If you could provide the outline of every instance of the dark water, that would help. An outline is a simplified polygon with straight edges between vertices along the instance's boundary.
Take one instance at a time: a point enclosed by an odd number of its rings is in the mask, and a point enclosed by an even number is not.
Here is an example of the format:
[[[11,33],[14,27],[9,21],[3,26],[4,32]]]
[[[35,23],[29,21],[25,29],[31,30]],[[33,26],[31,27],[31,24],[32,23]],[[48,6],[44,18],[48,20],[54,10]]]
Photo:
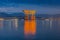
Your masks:
[[[36,25],[36,31],[35,35],[31,35],[31,37],[25,37],[24,34],[24,20],[23,19],[18,21],[18,27],[16,28],[12,26],[9,26],[7,22],[4,22],[4,26],[1,28],[0,29],[0,40],[60,40],[60,18],[53,18],[51,19],[39,20],[36,19],[36,23],[37,27]]]

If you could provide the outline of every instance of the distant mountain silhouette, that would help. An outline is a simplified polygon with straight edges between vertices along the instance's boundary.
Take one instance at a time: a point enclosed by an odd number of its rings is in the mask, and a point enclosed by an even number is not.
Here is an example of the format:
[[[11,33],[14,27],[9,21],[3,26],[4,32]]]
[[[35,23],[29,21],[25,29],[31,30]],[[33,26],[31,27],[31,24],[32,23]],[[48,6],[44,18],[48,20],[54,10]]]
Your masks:
[[[55,18],[60,17],[60,14],[56,14],[52,16]]]
[[[24,13],[13,13],[9,14],[4,12],[1,12],[0,15],[0,17],[4,17],[4,18],[8,17],[6,18],[11,17],[15,17],[20,18],[24,17]]]
[[[11,17],[23,18],[25,17],[25,14],[23,13],[10,13],[0,12],[0,17],[6,18]],[[37,14],[36,12],[35,17],[38,18],[44,18],[55,17],[60,17],[60,14],[51,15],[47,14]]]
[[[36,14],[34,15],[38,18],[39,17],[45,17],[43,18],[47,17],[50,17],[50,15],[46,14]]]

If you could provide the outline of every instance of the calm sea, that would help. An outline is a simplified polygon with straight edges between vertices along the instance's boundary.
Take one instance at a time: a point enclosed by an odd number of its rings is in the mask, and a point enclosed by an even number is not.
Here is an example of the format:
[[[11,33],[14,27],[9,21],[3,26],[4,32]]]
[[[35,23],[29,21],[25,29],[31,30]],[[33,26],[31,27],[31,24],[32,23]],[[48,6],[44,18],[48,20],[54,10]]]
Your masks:
[[[27,27],[26,27],[28,25],[28,22],[26,26],[24,22],[26,21],[24,19],[22,19],[18,21],[18,26],[16,28],[9,24],[8,26],[8,22],[4,22],[4,26],[3,27],[0,27],[0,40],[60,40],[60,18],[46,19],[45,20],[39,20],[37,19],[35,20],[35,22],[32,23],[33,26],[34,26],[34,28],[31,27],[31,25],[29,26],[29,29],[27,29]],[[33,25],[33,23],[36,23],[35,25]],[[10,26],[9,25],[10,25]],[[26,28],[25,27],[26,27]],[[25,29],[25,30],[24,30]]]

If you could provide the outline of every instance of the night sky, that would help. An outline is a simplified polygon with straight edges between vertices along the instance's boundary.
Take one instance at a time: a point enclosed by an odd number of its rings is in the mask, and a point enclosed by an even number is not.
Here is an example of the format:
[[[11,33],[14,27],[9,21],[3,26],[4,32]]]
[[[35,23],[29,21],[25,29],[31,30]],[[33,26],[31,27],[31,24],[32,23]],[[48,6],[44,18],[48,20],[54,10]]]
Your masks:
[[[0,12],[23,12],[21,11],[25,9],[32,10],[36,10],[38,12],[36,13],[45,14],[59,14],[60,12],[60,0],[0,0]]]

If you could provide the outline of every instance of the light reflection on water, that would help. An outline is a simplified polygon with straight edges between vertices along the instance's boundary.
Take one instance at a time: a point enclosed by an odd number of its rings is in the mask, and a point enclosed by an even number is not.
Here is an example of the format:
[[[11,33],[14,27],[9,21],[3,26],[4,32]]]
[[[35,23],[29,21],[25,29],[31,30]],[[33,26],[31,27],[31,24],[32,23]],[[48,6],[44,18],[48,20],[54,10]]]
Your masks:
[[[4,22],[3,26],[0,25],[0,39],[26,40],[25,39],[28,40],[31,39],[31,40],[37,40],[38,38],[39,40],[57,40],[60,39],[60,18],[49,18],[49,19],[45,19],[45,20],[38,20],[36,19],[36,20],[24,20],[22,19],[22,20],[18,20],[17,24],[18,23],[17,28],[16,28],[16,26],[15,26],[16,24],[12,24],[15,23],[14,20],[13,21],[12,20],[6,21],[6,20],[2,21],[0,20],[0,24],[3,22]],[[8,23],[10,23],[8,24]],[[2,28],[1,28],[2,27]],[[16,29],[17,29],[17,30]],[[27,37],[26,37],[27,36]]]
[[[31,19],[29,20],[25,20],[24,26],[24,30],[25,38],[27,38],[32,39],[30,38],[36,34],[36,23],[35,16],[31,16]],[[27,17],[26,19],[28,19]]]

